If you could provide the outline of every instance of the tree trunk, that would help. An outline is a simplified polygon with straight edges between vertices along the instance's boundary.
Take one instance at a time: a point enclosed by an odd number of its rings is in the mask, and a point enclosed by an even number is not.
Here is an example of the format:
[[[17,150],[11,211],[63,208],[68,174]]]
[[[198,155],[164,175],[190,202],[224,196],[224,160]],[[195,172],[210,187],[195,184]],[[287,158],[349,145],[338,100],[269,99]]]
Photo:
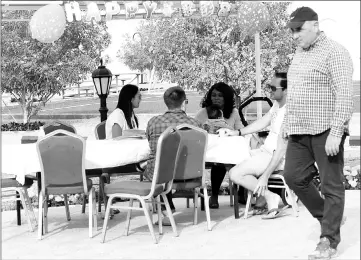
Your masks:
[[[153,86],[154,77],[155,73],[155,65],[153,65],[153,67],[150,74],[151,74],[150,77],[150,84],[148,88],[148,92],[149,94],[150,90]]]
[[[26,104],[21,104],[22,109],[23,113],[23,122],[24,124],[28,123],[29,120],[28,115],[28,111],[26,107]]]

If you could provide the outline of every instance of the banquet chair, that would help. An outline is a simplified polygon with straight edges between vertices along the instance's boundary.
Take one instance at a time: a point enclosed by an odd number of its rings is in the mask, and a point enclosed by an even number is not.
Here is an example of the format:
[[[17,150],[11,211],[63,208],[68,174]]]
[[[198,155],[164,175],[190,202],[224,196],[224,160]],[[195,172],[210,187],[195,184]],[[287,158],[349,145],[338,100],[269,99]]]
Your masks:
[[[284,193],[287,198],[284,202],[286,205],[286,202],[289,203],[293,210],[294,216],[298,217],[299,208],[298,207],[296,194],[288,187],[283,176],[283,171],[275,171],[269,178],[267,187],[270,188],[285,189],[285,193]],[[248,218],[248,213],[250,206],[253,193],[252,191],[248,191],[246,206],[243,218],[246,219]],[[234,189],[233,193],[236,194],[238,185],[235,184],[233,185]],[[235,216],[237,219],[236,206],[238,210],[238,202],[235,206]],[[238,199],[235,196],[234,200]]]
[[[70,132],[76,134],[76,130],[73,126],[66,123],[55,120],[45,124],[43,127],[44,134],[46,135],[56,130],[62,129]],[[65,204],[67,208],[67,211],[69,211],[67,197],[68,196],[64,196],[64,201],[66,200]],[[63,134],[58,134],[61,135]],[[48,198],[47,199],[48,201]]]
[[[86,177],[85,170],[85,151],[86,144],[84,139],[80,136],[65,130],[55,130],[44,137],[37,142],[37,149],[41,170],[41,189],[39,196],[38,239],[42,239],[42,228],[45,235],[48,231],[48,221],[47,217],[48,209],[46,197],[51,194],[56,195],[62,195],[63,193],[67,219],[70,222],[70,215],[69,208],[67,204],[67,194],[83,193],[89,196],[89,237],[93,237],[93,225],[97,230],[97,214],[95,200],[95,191],[92,185],[92,181]]]
[[[101,194],[103,195],[104,180],[103,179],[104,177],[101,170],[95,169],[97,170],[88,170],[86,174],[88,178],[99,178],[98,183],[99,187],[98,194],[98,212],[101,212]],[[105,139],[106,136],[105,131],[105,126],[106,120],[97,125],[95,128],[95,136],[97,140],[101,140]],[[82,204],[82,211],[81,211],[84,215],[85,211],[86,203],[86,197],[85,195]],[[94,184],[92,185],[96,185],[98,184]]]
[[[15,178],[2,178],[1,183],[2,198],[2,202],[7,201],[12,201],[15,199],[16,203],[17,219],[17,224],[21,226],[21,213],[20,200],[25,212],[27,219],[29,229],[32,233],[34,231],[36,226],[37,220],[33,210],[31,200],[26,189],[30,188],[33,183],[33,179],[26,177],[24,185],[20,184]]]
[[[48,123],[43,126],[43,130],[45,134],[45,135],[50,133],[56,130],[62,129],[70,132],[76,134],[76,129],[71,125],[67,124],[63,122],[57,121],[53,121]]]
[[[99,190],[101,193],[103,198],[105,198],[104,201],[105,209],[107,204],[107,200],[104,191],[104,183],[110,184],[110,175],[120,176],[131,175],[139,175],[140,177],[140,181],[143,181],[143,177],[144,169],[143,169],[137,164],[135,168],[136,170],[134,173],[133,171],[127,172],[117,172],[118,168],[112,169],[108,169],[108,171],[100,175],[102,176],[93,176],[95,177],[99,177]],[[95,136],[97,140],[102,140],[106,139],[106,133],[105,128],[106,124],[106,120],[104,120],[104,121],[98,124],[95,128]],[[101,211],[100,196],[98,197],[99,205],[98,203],[99,212]],[[83,208],[82,212],[85,211],[85,200],[83,203]]]
[[[196,226],[198,218],[198,196],[204,199],[208,231],[212,230],[211,226],[210,213],[208,201],[207,187],[202,181],[203,175],[205,168],[205,157],[207,146],[208,135],[206,131],[200,128],[187,124],[182,124],[176,127],[181,136],[181,142],[179,150],[179,157],[173,182],[172,189],[177,191],[171,195],[174,198],[193,198],[193,203],[194,205],[193,210],[194,214],[193,223]],[[183,192],[188,190],[192,191],[191,193]],[[202,188],[203,193],[200,192]]]
[[[101,242],[104,243],[110,210],[115,208],[128,210],[125,229],[125,234],[128,235],[132,210],[140,210],[144,212],[150,232],[155,242],[158,243],[158,239],[155,235],[153,226],[152,215],[149,211],[148,207],[146,203],[151,203],[151,206],[155,200],[159,209],[161,207],[160,196],[163,198],[171,223],[175,236],[178,236],[176,225],[170,209],[169,203],[165,195],[171,190],[179,153],[179,149],[181,138],[178,130],[173,127],[168,127],[160,136],[157,145],[157,151],[155,161],[154,173],[152,182],[123,181],[106,184],[104,189],[107,196],[109,196],[107,205],[102,233],[102,238]],[[113,203],[114,198],[129,198],[129,206],[117,205],[117,202]],[[159,233],[162,234],[162,220],[161,211],[159,210],[158,211]],[[142,206],[141,208],[133,206],[133,200],[139,200]]]

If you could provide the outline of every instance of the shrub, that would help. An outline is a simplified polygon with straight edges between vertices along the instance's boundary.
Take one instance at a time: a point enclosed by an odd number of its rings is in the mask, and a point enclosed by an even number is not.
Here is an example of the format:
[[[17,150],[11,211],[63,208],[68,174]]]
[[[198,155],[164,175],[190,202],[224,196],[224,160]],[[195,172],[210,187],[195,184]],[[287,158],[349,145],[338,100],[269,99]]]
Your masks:
[[[46,123],[45,122],[35,121],[33,122],[25,123],[21,123],[11,122],[7,124],[2,124],[1,127],[1,131],[24,131],[39,130],[41,126],[42,126]]]
[[[353,167],[345,166],[344,171],[344,180],[345,190],[360,190],[361,187],[360,182],[360,165]]]

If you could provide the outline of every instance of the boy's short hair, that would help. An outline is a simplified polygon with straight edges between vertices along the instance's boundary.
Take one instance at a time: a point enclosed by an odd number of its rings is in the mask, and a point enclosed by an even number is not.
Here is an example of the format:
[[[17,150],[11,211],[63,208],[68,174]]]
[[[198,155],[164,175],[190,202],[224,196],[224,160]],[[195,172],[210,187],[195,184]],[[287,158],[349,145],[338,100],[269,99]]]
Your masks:
[[[170,109],[180,108],[186,97],[185,91],[180,87],[178,86],[174,86],[176,87],[171,87],[166,90],[163,95],[164,101],[169,110]]]

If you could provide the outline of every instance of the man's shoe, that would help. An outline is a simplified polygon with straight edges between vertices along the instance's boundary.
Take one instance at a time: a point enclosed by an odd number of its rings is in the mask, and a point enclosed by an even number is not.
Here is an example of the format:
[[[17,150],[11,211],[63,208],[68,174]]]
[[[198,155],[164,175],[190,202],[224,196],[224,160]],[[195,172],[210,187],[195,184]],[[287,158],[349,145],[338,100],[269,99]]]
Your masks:
[[[314,252],[311,253],[308,257],[309,260],[327,260],[337,256],[337,249],[331,248],[329,239],[325,237],[324,237],[322,238],[321,238]]]

